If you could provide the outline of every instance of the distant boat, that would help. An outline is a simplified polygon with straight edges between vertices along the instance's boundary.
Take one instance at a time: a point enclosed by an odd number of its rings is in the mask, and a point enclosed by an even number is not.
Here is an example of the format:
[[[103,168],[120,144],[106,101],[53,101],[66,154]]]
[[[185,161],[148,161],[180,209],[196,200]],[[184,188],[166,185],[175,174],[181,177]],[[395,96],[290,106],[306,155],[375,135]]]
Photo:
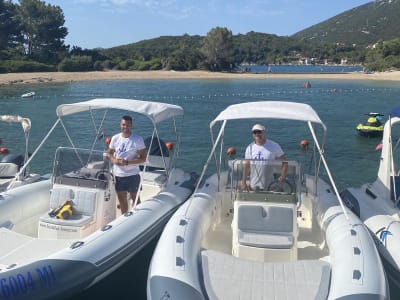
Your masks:
[[[29,92],[21,95],[21,98],[33,98],[31,97],[35,96],[35,92],[31,91],[33,92]]]
[[[367,121],[363,123],[358,124],[356,128],[357,132],[362,136],[373,137],[381,137],[383,134],[384,129],[384,125],[382,122],[382,117],[385,115],[378,113],[371,112],[366,114],[368,117]]]

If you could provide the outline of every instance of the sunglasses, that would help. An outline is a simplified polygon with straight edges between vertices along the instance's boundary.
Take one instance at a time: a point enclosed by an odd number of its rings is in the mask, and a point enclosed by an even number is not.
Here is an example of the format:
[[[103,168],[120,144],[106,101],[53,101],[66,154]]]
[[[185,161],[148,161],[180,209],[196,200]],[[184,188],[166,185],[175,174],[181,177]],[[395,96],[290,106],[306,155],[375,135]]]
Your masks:
[[[256,134],[262,134],[262,131],[260,130],[255,130],[251,133]]]

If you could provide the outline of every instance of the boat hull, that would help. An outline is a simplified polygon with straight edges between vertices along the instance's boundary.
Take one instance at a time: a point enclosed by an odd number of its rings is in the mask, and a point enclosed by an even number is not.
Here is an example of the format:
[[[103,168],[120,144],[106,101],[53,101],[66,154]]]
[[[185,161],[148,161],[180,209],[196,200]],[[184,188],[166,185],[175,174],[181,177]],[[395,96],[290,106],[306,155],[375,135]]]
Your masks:
[[[166,226],[160,238],[152,258],[148,276],[147,291],[148,299],[159,299],[163,297],[174,299],[225,299],[206,292],[204,286],[209,285],[204,278],[200,260],[204,252],[204,239],[208,231],[212,231],[219,218],[224,218],[221,214],[221,192],[226,188],[218,186],[218,176],[214,175],[207,180],[204,186],[187,201],[172,217]],[[388,286],[377,251],[367,230],[356,216],[349,211],[347,220],[328,185],[320,181],[318,191],[319,199],[315,207],[315,226],[322,228],[326,243],[329,249],[329,260],[331,267],[331,273],[328,299],[375,299],[387,299]],[[261,293],[259,298],[255,297],[256,292],[243,293],[240,289],[241,284],[232,284],[229,288],[236,291],[234,298],[240,299],[239,295],[251,299],[270,299],[267,292]],[[224,265],[227,270],[226,278],[235,278],[242,275],[233,272],[228,263],[229,259],[226,254],[220,258],[226,261]],[[270,268],[271,264],[257,266],[256,268]],[[308,193],[315,193],[316,189],[309,188]],[[247,274],[248,270],[244,268],[239,272]],[[315,181],[310,177],[306,180],[311,183]],[[220,178],[224,182],[224,174]],[[220,276],[225,276],[222,270]],[[362,263],[368,261],[368,264]]]
[[[398,250],[400,247],[400,221],[395,208],[390,206],[377,195],[379,194],[373,192],[370,185],[365,185],[360,188],[349,188],[341,193],[342,197],[346,204],[364,223],[368,228],[373,238],[385,268],[386,273],[390,282],[399,289],[400,287],[400,254]]]
[[[42,240],[36,237],[26,237],[26,243],[20,246],[20,250],[13,254],[6,250],[5,241],[16,241],[20,235],[11,229],[12,224],[16,224],[18,218],[29,217],[22,214],[24,209],[34,216],[48,207],[48,199],[36,203],[32,201],[36,192],[37,199],[44,199],[43,195],[49,192],[50,181],[34,183],[13,189],[4,196],[0,202],[0,230],[0,250],[9,252],[8,257],[3,257],[0,263],[0,281],[2,285],[0,292],[0,299],[48,299],[63,298],[77,293],[89,287],[104,278],[122,265],[160,234],[166,223],[179,206],[187,200],[193,191],[195,179],[189,176],[180,184],[168,186],[162,190],[152,198],[145,200],[134,209],[110,222],[98,230],[84,238],[65,241],[54,241]],[[34,254],[26,255],[26,263],[17,257],[35,247],[41,248],[54,246],[59,242],[63,243],[67,246],[58,246],[59,250],[51,251],[46,255],[36,258]]]

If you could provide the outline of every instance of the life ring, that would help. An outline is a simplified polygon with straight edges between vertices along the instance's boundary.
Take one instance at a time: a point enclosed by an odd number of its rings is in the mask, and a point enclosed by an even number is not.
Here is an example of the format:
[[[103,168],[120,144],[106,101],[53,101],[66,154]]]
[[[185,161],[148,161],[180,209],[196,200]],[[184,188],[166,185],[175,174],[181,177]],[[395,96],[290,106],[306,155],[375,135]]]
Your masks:
[[[9,149],[7,148],[2,147],[1,149],[0,147],[0,153],[5,154],[9,153]]]

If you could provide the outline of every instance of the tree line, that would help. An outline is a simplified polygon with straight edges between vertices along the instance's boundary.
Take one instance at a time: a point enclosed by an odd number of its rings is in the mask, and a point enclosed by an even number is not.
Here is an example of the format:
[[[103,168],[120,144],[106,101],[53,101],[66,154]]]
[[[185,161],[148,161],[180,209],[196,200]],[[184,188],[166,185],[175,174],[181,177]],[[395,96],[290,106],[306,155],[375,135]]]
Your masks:
[[[400,39],[379,42],[372,48],[359,47],[342,43],[313,42],[287,37],[282,37],[270,34],[251,32],[245,34],[233,35],[229,29],[224,27],[212,28],[205,37],[196,35],[166,36],[107,49],[83,49],[78,46],[65,45],[65,38],[68,34],[62,9],[39,0],[21,0],[17,3],[7,0],[0,0],[0,72],[63,71],[86,71],[111,69],[122,70],[188,70],[201,69],[215,71],[236,71],[241,64],[297,64],[303,57],[312,58],[314,63],[339,63],[345,58],[349,64],[362,64],[372,70],[385,70],[393,68],[400,68]]]

